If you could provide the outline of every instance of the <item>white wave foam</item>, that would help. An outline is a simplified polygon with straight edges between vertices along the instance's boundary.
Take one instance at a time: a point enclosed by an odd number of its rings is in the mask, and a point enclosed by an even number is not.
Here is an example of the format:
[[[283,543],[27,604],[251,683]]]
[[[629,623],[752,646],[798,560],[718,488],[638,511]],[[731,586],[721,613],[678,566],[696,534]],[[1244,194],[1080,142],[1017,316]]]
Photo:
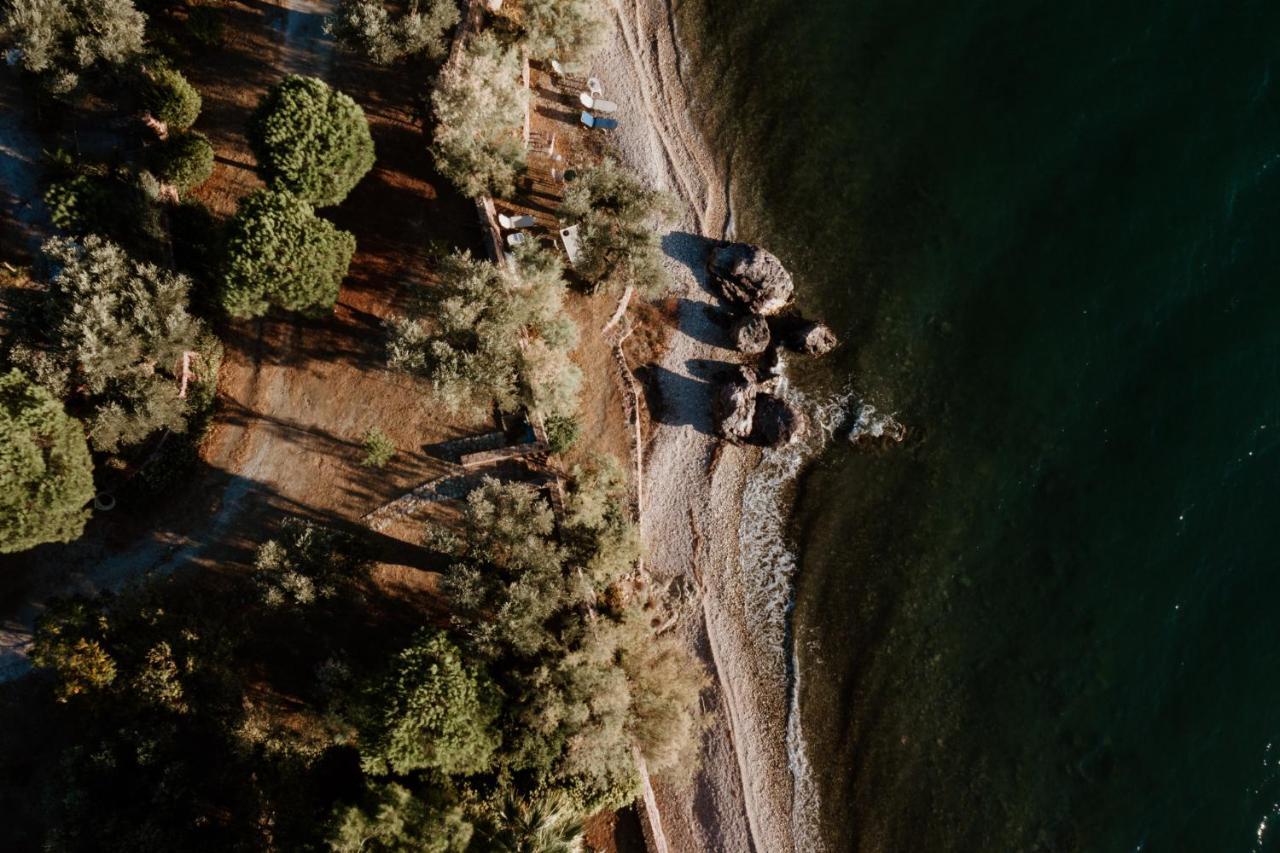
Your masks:
[[[760,464],[748,477],[744,491],[739,536],[744,595],[744,622],[753,629],[757,653],[769,661],[769,670],[781,675],[787,671],[787,619],[793,603],[793,579],[798,563],[785,534],[795,480],[802,470],[830,441],[840,423],[846,419],[853,394],[847,391],[822,401],[814,401],[789,385],[784,376],[776,393],[804,411],[813,427],[801,441],[780,449],[766,451]],[[778,688],[789,691],[786,736],[788,759],[793,778],[792,833],[796,849],[821,853],[823,847],[819,833],[819,799],[811,773],[799,710],[799,677],[798,658],[792,649],[792,683],[781,682]]]

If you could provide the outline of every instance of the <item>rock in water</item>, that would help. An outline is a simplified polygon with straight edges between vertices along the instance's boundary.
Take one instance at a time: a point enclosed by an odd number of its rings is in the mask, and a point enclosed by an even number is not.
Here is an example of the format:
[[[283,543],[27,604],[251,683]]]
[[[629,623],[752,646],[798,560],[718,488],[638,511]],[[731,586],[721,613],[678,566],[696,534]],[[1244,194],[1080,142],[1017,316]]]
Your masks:
[[[748,367],[742,366],[734,378],[724,383],[717,388],[713,404],[713,414],[718,434],[728,440],[738,442],[746,441],[751,435],[755,417],[757,392],[755,372]]]
[[[834,332],[822,322],[806,321],[788,334],[784,343],[790,348],[800,353],[812,356],[822,356],[829,352],[837,346],[838,340]]]
[[[875,406],[863,403],[860,407],[848,437],[851,443],[858,444],[869,441],[884,440],[895,443],[900,443],[905,439],[907,432],[906,427],[900,423],[891,415],[878,414]]]
[[[784,400],[771,394],[761,393],[756,397],[753,430],[753,437],[755,441],[771,448],[783,447],[801,438],[807,428],[807,419],[800,409]]]
[[[745,306],[754,314],[767,316],[779,312],[792,298],[794,285],[791,275],[774,255],[755,245],[743,243],[721,243],[711,250],[707,269],[728,300]]]
[[[767,321],[762,317],[755,315],[746,315],[735,321],[730,331],[735,346],[738,351],[750,355],[758,355],[766,350],[770,342],[770,330]]]

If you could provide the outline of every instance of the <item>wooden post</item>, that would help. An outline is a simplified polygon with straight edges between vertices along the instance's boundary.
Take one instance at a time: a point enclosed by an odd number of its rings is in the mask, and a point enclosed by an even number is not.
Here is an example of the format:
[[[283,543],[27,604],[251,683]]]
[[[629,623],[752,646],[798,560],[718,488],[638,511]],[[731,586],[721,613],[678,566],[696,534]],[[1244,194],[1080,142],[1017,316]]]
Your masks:
[[[524,121],[523,138],[526,150],[529,146],[531,131],[531,110],[532,106],[530,62],[527,53],[522,48],[523,78],[523,83],[525,90],[531,94],[526,100],[526,104]]]

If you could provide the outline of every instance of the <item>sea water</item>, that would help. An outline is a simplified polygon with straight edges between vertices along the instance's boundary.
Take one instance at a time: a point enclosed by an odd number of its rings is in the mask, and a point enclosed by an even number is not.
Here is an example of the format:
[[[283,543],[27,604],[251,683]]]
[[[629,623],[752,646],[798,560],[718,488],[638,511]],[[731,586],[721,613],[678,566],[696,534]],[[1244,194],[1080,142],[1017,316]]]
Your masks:
[[[1280,843],[1280,596],[1280,24],[1280,2],[988,0],[687,0],[677,8],[682,40],[698,70],[709,139],[731,167],[739,236],[769,244],[797,274],[800,308],[831,323],[845,344],[822,363],[790,362],[794,387],[816,401],[848,390],[910,428],[904,445],[856,448],[837,438],[819,452],[798,482],[785,559],[795,559],[783,641],[794,664],[793,767],[819,804],[797,833],[804,847],[872,851],[1262,851]]]

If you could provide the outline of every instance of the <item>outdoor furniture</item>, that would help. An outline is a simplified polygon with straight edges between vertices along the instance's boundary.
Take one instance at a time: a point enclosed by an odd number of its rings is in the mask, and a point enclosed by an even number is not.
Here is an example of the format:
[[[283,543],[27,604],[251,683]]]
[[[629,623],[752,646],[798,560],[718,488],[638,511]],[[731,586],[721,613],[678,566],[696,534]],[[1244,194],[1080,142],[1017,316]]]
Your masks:
[[[580,119],[581,123],[587,127],[592,129],[611,130],[617,128],[619,123],[614,119],[594,117],[590,112],[582,111]]]
[[[511,230],[531,227],[535,225],[535,220],[533,216],[529,215],[525,215],[509,216],[505,214],[498,214],[497,218],[499,223],[503,229]]]
[[[579,99],[583,106],[596,112],[609,113],[617,110],[617,104],[613,102],[594,97],[590,94],[585,92],[581,94]]]
[[[575,226],[561,229],[559,233],[562,242],[567,256],[571,264],[575,264],[580,248],[580,243],[578,237],[579,226]]]
[[[523,232],[517,232],[506,235],[506,242],[510,247],[514,248],[524,243],[528,240],[528,235]]]
[[[592,77],[587,80],[588,91],[590,95],[594,97],[601,96],[603,93],[603,89],[601,81],[597,77]]]
[[[562,63],[555,59],[551,59],[550,64],[553,74],[558,78],[563,78],[576,76],[581,73],[582,69],[578,66],[571,63]]]

